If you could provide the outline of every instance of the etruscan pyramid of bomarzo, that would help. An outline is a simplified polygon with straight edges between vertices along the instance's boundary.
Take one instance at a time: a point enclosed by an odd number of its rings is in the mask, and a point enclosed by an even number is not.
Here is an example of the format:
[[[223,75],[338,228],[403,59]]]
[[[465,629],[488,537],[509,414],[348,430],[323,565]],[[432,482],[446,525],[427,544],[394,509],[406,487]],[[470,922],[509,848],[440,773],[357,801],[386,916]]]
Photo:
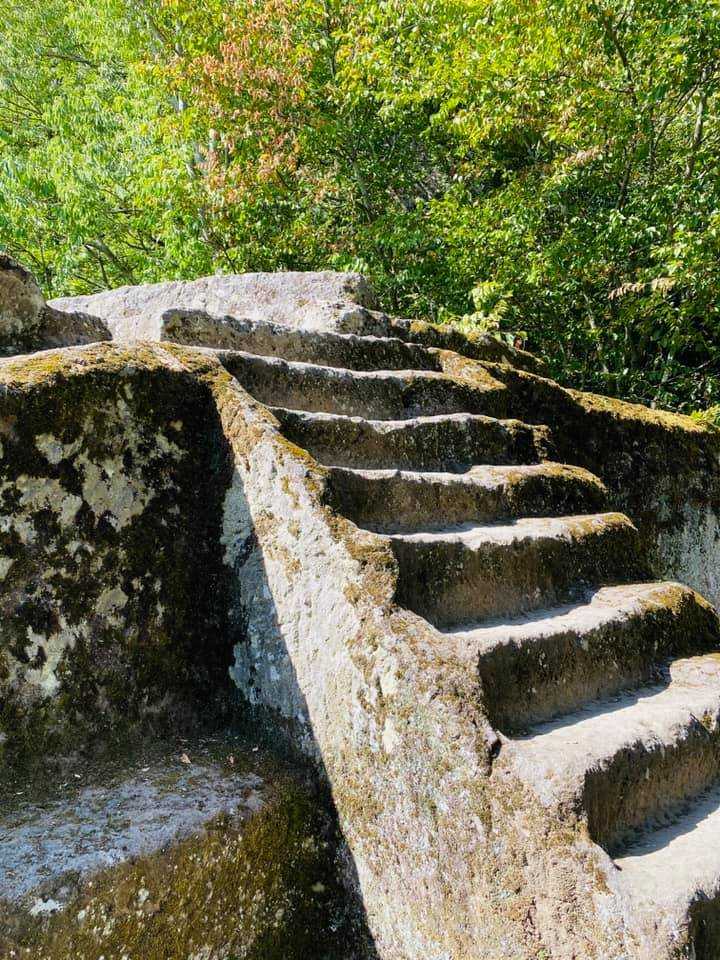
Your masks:
[[[0,587],[2,622],[0,637],[0,957],[40,960],[497,960],[659,960],[720,958],[720,632],[713,604],[720,598],[720,433],[687,418],[566,389],[546,377],[539,361],[494,339],[388,316],[379,309],[368,282],[354,273],[248,274],[127,288],[46,303],[32,276],[6,256],[0,258]]]

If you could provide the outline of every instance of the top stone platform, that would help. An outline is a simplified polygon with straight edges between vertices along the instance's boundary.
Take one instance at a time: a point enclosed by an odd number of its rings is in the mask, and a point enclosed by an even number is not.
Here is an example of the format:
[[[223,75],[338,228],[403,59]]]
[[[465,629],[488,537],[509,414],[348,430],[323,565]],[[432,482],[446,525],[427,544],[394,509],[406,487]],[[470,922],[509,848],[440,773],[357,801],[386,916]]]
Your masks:
[[[369,284],[360,273],[314,272],[253,273],[204,277],[190,281],[173,281],[135,286],[127,286],[88,296],[61,298],[50,303],[56,308],[68,312],[82,310],[106,320],[114,339],[154,339],[157,320],[167,310],[200,310],[214,315],[272,322],[295,328],[357,333],[364,320],[364,309],[375,309],[376,303]]]
[[[168,340],[166,325],[169,316],[183,312],[205,314],[207,318],[271,324],[296,330],[398,339],[457,352],[473,359],[501,362],[538,373],[542,373],[542,362],[527,352],[516,350],[487,334],[465,334],[451,328],[392,317],[377,309],[377,300],[368,280],[360,274],[345,272],[288,272],[205,276],[192,281],[174,281],[136,286],[127,286],[87,296],[61,298],[50,302],[51,307],[60,312],[91,314],[106,325],[114,340]],[[221,345],[210,336],[205,341],[206,346]]]

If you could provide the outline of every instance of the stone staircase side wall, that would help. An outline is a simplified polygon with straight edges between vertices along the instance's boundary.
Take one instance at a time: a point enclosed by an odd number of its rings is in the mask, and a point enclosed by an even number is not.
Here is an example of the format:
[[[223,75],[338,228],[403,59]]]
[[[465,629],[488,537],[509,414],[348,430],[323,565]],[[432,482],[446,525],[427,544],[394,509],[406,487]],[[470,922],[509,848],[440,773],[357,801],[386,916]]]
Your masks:
[[[553,381],[503,364],[480,363],[481,381],[491,375],[507,387],[506,407],[510,415],[528,423],[546,425],[551,429],[554,459],[584,467],[602,479],[610,492],[610,506],[628,515],[638,527],[648,559],[657,578],[675,579],[688,584],[720,607],[720,432],[691,418],[615,399],[565,388]],[[472,365],[447,360],[442,365],[448,372],[473,379]]]
[[[398,571],[386,543],[338,516],[325,503],[325,469],[279,434],[273,417],[226,374],[213,376],[213,393],[233,456],[233,477],[224,502],[223,542],[235,585],[233,616],[240,629],[232,678],[258,711],[278,718],[318,763],[329,784],[348,847],[349,873],[356,878],[379,956],[388,960],[471,960],[481,944],[485,958],[534,957],[540,940],[526,922],[526,911],[544,910],[542,924],[556,930],[551,905],[521,866],[530,847],[544,844],[550,830],[558,845],[551,860],[553,889],[576,887],[572,940],[558,948],[558,957],[571,957],[578,944],[598,944],[598,956],[615,957],[618,929],[603,882],[590,889],[581,875],[590,852],[581,829],[565,824],[547,825],[542,810],[527,811],[527,799],[516,783],[490,778],[497,739],[482,710],[482,692],[476,674],[444,646],[443,638],[429,624],[393,603]],[[605,933],[596,926],[600,901]]]

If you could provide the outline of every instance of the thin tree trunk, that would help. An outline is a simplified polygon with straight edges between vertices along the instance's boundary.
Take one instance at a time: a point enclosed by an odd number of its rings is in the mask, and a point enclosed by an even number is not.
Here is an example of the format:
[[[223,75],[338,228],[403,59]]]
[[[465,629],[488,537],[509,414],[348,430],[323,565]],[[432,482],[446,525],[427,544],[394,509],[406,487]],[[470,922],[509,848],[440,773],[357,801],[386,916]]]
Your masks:
[[[685,169],[685,179],[689,180],[693,177],[698,152],[703,142],[705,117],[708,97],[707,84],[710,74],[710,68],[707,64],[702,71],[700,85],[700,91],[690,152]]]

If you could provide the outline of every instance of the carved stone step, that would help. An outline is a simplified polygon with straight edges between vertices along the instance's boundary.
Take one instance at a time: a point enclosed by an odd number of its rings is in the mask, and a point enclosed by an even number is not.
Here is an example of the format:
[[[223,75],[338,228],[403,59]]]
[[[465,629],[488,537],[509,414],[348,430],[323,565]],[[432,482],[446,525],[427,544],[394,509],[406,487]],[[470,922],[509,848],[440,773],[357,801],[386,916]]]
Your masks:
[[[440,360],[435,350],[391,336],[384,337],[295,329],[281,324],[230,316],[215,316],[207,312],[177,309],[165,311],[159,319],[158,339],[192,345],[217,348],[222,360],[226,351],[241,351],[255,355],[356,370],[428,370],[441,372]]]
[[[474,627],[463,627],[447,635],[456,645],[459,656],[478,669],[482,684],[484,705],[492,722],[506,733],[524,730],[528,726],[580,708],[583,704],[655,680],[663,663],[670,658],[717,649],[720,645],[720,626],[714,608],[687,586],[667,582],[604,587],[592,592],[579,603],[537,611],[516,619]]]
[[[384,420],[404,419],[419,416],[465,413],[501,416],[506,411],[506,390],[490,377],[486,388],[430,371],[358,371],[282,360],[237,352],[223,354],[223,362],[227,370],[259,401],[269,405],[310,412],[322,412]]]
[[[410,342],[422,342],[425,346],[452,351],[471,359],[506,364],[541,375],[546,372],[546,366],[539,358],[522,350],[516,350],[490,334],[461,332],[450,325],[439,325],[393,317],[377,317],[374,332],[380,332],[384,335],[400,337]]]
[[[360,468],[463,472],[471,465],[480,463],[495,464],[537,463],[546,456],[551,446],[549,433],[544,427],[530,427],[515,420],[500,420],[480,415],[456,414],[399,420],[374,420],[354,417],[271,408],[278,420],[285,436],[326,465]]]
[[[380,532],[395,533],[446,527],[452,524],[468,522],[489,522],[495,520],[602,510],[606,503],[606,490],[598,479],[584,469],[553,463],[514,466],[475,466],[463,473],[439,473],[396,470],[363,470],[331,467],[330,500],[336,509],[362,527]]]
[[[586,817],[591,838],[612,853],[617,853],[641,831],[674,815],[682,804],[710,787],[720,774],[720,655],[708,654],[675,661],[663,669],[657,683],[589,704],[583,709],[533,729],[531,735],[508,745],[508,759],[526,782],[530,782],[543,803],[557,808],[569,816],[576,812]]]
[[[666,955],[667,945],[672,944],[678,957],[691,957],[695,960],[716,960],[720,955],[720,787],[715,787],[684,808],[669,824],[656,830],[648,831],[616,861],[617,872],[613,882],[625,902],[629,918],[639,940],[642,960],[649,960]]]
[[[637,532],[625,515],[609,513],[574,517],[525,519],[502,525],[469,525],[456,529],[392,535],[388,538],[400,564],[397,601],[439,626],[503,616],[509,616],[570,601],[589,585],[602,585],[629,579],[643,579],[644,570],[638,554]]]

